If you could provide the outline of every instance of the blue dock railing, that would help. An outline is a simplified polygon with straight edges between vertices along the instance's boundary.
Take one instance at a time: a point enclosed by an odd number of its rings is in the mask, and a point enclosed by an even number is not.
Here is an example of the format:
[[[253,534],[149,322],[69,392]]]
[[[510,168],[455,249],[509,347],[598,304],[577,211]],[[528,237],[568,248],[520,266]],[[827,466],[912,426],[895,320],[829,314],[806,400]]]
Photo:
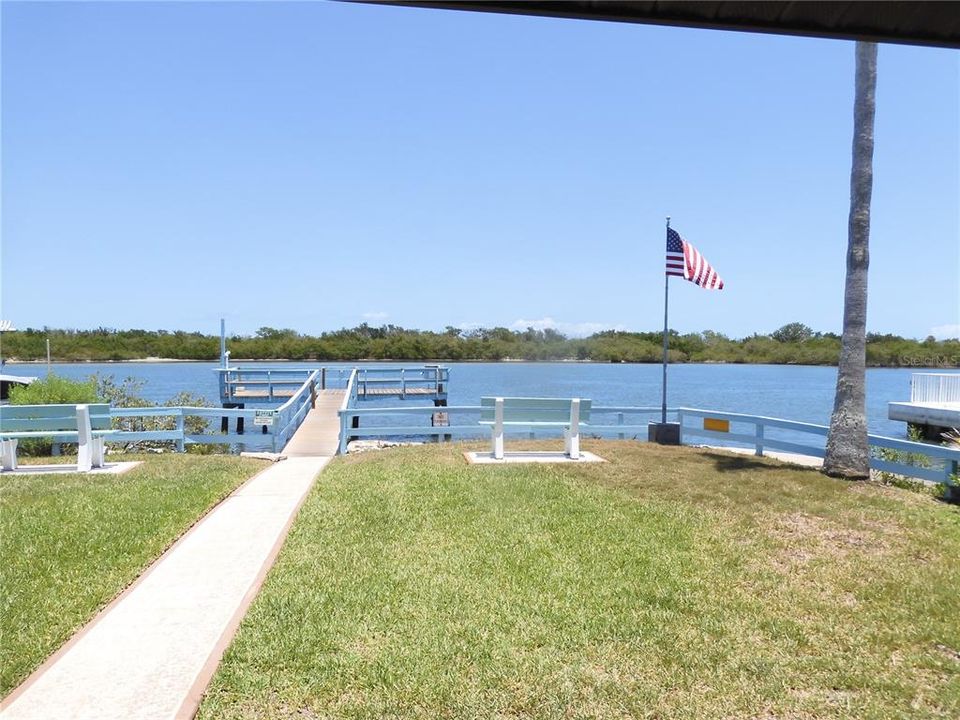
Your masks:
[[[282,450],[314,404],[320,378],[320,370],[308,371],[305,377],[303,371],[287,371],[279,382],[286,386],[293,372],[300,372],[301,377],[296,387],[285,402],[275,409],[190,407],[111,408],[111,417],[118,420],[119,430],[110,437],[111,442],[129,443],[147,441],[173,441],[180,452],[190,443],[241,445],[251,449],[266,449],[276,452]],[[237,420],[243,419],[244,432],[215,432],[189,433],[186,419],[191,417],[207,420],[206,425],[227,418],[234,427],[238,426]],[[146,430],[125,429],[124,421],[135,418],[171,418],[172,428]]]
[[[449,381],[449,368],[438,365],[434,366],[369,368],[358,368],[356,376],[356,399],[365,399],[387,395],[406,399],[406,395],[424,395],[441,399],[446,398]]]
[[[306,368],[258,367],[227,367],[217,368],[220,398],[223,405],[274,404],[292,396],[310,374],[317,373],[316,382],[318,389],[342,389],[346,387],[351,376],[355,376],[356,399],[362,400],[392,397],[403,400],[413,396],[446,401],[449,384],[449,368],[439,365],[410,367],[365,367],[357,368],[335,367]]]
[[[244,404],[252,403],[275,404],[293,396],[308,379],[312,377],[317,390],[344,388],[352,369],[343,367],[295,368],[271,367],[237,367],[216,368],[221,402],[225,404]]]

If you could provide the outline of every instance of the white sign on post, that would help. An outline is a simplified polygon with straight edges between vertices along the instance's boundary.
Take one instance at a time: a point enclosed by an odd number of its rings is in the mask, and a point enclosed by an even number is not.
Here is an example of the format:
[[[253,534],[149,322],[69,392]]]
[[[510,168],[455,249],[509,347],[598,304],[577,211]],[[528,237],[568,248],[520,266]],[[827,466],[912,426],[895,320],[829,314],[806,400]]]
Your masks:
[[[272,410],[255,410],[254,423],[255,426],[273,426],[274,411]]]

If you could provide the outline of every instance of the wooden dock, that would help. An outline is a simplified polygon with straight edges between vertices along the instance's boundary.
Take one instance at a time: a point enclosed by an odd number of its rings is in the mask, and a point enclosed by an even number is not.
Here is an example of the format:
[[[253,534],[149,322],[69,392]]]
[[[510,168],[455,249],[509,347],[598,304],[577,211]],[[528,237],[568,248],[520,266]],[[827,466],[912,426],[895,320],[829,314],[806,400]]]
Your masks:
[[[250,406],[269,406],[251,412],[253,421],[265,435],[272,434],[272,449],[291,457],[322,457],[346,451],[346,443],[352,435],[350,429],[359,428],[359,416],[350,417],[350,425],[340,418],[339,411],[364,400],[396,399],[429,402],[436,408],[446,408],[450,370],[442,365],[365,367],[347,370],[341,367],[327,368],[228,367],[224,356],[224,366],[217,369],[222,407],[234,414],[221,417],[221,430],[228,433],[231,417],[237,417],[237,435],[243,435]],[[446,426],[449,421],[444,410],[436,410],[431,419],[432,426]]]
[[[288,457],[325,457],[337,455],[339,445],[340,423],[338,412],[346,394],[346,390],[321,390],[317,394],[315,407],[308,413],[303,422],[281,452]]]

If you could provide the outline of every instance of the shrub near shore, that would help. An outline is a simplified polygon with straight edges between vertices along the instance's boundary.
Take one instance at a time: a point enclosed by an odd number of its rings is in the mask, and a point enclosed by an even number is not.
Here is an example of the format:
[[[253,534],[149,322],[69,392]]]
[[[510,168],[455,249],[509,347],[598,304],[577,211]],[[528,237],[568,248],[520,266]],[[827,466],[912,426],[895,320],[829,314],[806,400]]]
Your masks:
[[[496,361],[508,359],[533,361],[658,362],[662,359],[662,333],[606,331],[584,338],[569,338],[552,329],[513,330],[502,328],[463,330],[451,326],[440,332],[413,330],[391,325],[376,327],[363,324],[354,328],[325,332],[318,336],[304,335],[290,329],[261,328],[252,336],[231,336],[229,346],[233,358],[326,361],[378,360],[415,361],[435,360],[462,361]],[[179,331],[117,330],[101,328],[94,330],[26,330],[4,334],[4,356],[21,361],[36,361],[46,358],[46,341],[49,337],[57,361],[119,361],[152,358],[211,361],[219,357],[219,336]],[[790,323],[771,333],[734,339],[713,331],[681,334],[671,330],[670,362],[701,362],[836,365],[841,342],[837,334],[816,332],[801,323]],[[867,337],[867,363],[875,367],[960,367],[960,339],[936,341],[932,336],[922,341],[870,332]]]

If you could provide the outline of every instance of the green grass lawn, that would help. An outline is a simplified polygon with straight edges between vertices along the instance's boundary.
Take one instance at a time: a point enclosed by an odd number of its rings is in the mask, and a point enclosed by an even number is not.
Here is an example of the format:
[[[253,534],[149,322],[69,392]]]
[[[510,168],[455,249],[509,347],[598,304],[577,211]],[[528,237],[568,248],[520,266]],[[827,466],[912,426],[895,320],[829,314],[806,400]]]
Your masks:
[[[611,441],[585,445],[611,461],[602,465],[467,466],[457,446],[404,448],[338,459],[324,471],[301,513],[273,570],[225,657],[201,707],[200,718],[627,718],[865,718],[960,717],[960,512],[923,494],[829,479],[814,471],[718,452]]]
[[[227,456],[170,455],[139,457],[146,463],[122,475],[91,475],[83,474],[20,476],[0,476],[0,696],[4,696],[108,602],[133,581],[158,556],[209,509],[262,467],[262,462]]]

